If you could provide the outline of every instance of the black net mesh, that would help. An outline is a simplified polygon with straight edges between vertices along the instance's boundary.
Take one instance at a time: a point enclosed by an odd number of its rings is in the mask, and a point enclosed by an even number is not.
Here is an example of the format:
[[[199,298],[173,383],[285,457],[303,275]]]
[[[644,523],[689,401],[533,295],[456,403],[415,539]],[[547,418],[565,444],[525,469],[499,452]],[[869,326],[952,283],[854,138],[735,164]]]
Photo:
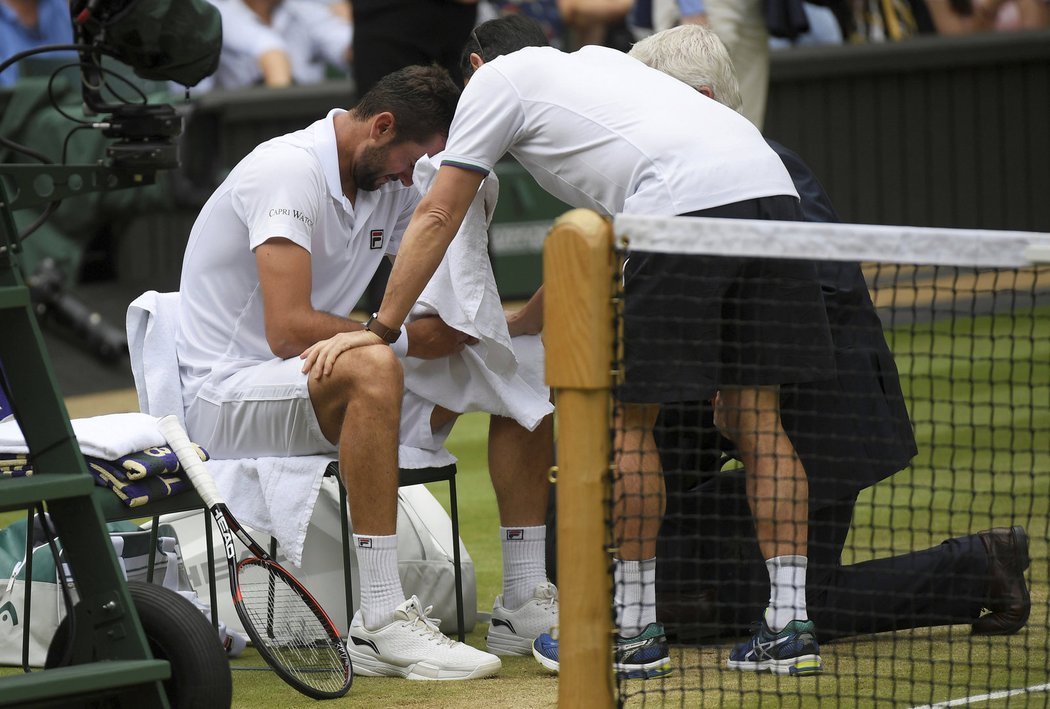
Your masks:
[[[1006,269],[695,256],[633,252],[625,259],[621,370],[627,374],[614,393],[614,492],[610,512],[618,637],[615,652],[618,698],[628,706],[956,706],[948,701],[1044,707],[1050,699],[1047,647],[1047,526],[1050,479],[1050,266]]]

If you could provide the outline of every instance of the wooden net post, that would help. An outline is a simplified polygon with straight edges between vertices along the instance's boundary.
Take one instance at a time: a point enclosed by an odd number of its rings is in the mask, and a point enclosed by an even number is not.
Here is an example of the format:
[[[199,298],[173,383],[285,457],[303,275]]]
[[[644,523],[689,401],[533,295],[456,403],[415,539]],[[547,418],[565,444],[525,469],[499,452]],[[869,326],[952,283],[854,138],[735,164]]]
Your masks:
[[[590,210],[574,209],[556,220],[544,246],[544,337],[548,385],[556,390],[557,424],[557,498],[558,580],[560,600],[559,657],[560,661],[559,706],[613,708],[611,591],[610,561],[606,549],[608,535],[610,390],[612,383],[614,268],[613,234],[610,222]]]

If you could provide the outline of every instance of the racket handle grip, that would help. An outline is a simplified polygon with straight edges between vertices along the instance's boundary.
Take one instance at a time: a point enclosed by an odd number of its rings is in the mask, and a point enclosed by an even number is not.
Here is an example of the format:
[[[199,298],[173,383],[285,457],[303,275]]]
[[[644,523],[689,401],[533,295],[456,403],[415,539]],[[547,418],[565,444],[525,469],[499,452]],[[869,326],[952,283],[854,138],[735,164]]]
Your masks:
[[[157,424],[161,433],[176,455],[181,465],[203,501],[208,508],[224,502],[215,485],[212,477],[204,465],[197,451],[176,416],[169,415],[160,419]]]

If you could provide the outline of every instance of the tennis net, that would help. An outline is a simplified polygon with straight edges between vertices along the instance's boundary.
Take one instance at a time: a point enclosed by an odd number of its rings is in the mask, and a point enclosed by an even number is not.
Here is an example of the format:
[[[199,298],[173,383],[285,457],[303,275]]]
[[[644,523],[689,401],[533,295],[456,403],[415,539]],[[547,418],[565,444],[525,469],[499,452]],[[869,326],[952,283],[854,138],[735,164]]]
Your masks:
[[[613,225],[579,209],[558,220],[545,248],[547,370],[558,397],[558,578],[562,596],[560,702],[682,706],[948,706],[991,701],[1045,704],[1048,700],[1047,546],[1050,481],[1050,266],[1050,236],[1032,233],[619,215]],[[581,612],[591,600],[603,610]]]

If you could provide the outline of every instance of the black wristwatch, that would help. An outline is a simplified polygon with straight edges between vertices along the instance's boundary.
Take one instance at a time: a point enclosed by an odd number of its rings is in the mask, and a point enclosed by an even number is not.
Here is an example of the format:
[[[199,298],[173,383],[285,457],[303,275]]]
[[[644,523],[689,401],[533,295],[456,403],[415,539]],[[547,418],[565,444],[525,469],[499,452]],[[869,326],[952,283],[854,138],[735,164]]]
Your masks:
[[[379,313],[373,313],[364,325],[365,329],[377,335],[389,344],[394,344],[399,338],[401,334],[401,329],[392,329],[384,325],[377,319]]]

